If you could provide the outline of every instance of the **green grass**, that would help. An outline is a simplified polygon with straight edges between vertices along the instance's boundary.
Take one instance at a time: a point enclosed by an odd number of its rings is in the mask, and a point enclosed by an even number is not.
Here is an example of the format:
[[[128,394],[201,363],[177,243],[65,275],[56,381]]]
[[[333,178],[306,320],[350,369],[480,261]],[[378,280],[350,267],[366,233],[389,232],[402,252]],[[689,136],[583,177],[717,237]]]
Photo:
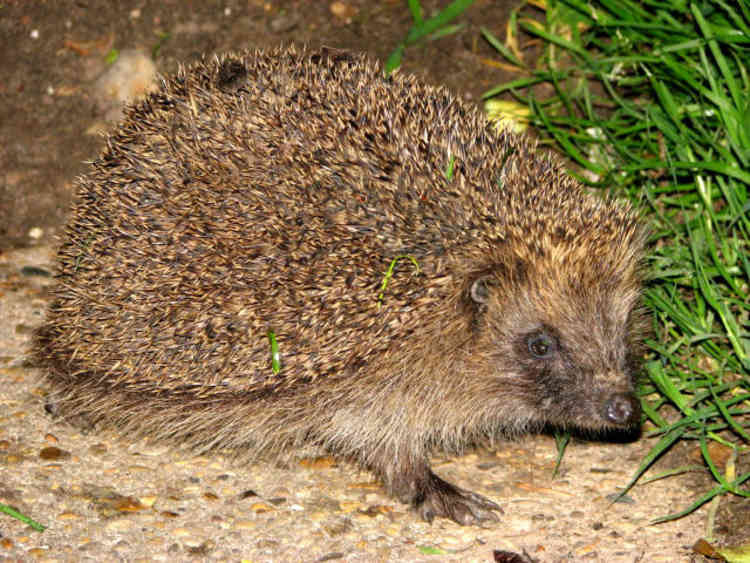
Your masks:
[[[420,268],[416,259],[410,255],[397,255],[391,262],[383,278],[381,285],[380,292],[377,299],[378,309],[380,309],[382,305],[388,284],[393,275],[397,262],[402,259],[407,259],[411,261],[414,266],[416,275],[420,274]]]
[[[407,0],[407,4],[413,19],[413,24],[406,37],[393,51],[386,62],[384,68],[386,76],[400,66],[405,49],[410,46],[426,40],[433,40],[446,35],[454,33],[462,28],[464,24],[450,24],[450,22],[462,13],[472,4],[475,0],[454,0],[432,17],[425,20],[423,16],[424,11],[419,0]]]
[[[30,526],[35,530],[40,532],[45,530],[45,527],[41,524],[30,518],[24,515],[13,508],[0,502],[0,512],[7,514],[21,521]]]
[[[711,499],[727,493],[749,498],[750,473],[737,474],[737,459],[750,452],[750,175],[750,0],[689,2],[684,0],[548,0],[542,24],[529,16],[534,8],[524,4],[513,14],[511,35],[504,44],[487,29],[483,34],[502,56],[519,67],[520,78],[487,91],[485,98],[509,92],[533,110],[532,124],[539,130],[543,142],[566,154],[578,167],[572,173],[585,183],[625,195],[642,208],[652,231],[645,302],[653,319],[642,389],[647,435],[659,438],[628,486],[632,486],[659,456],[680,440],[695,442],[717,486],[686,502],[685,510],[656,519],[660,522],[685,515]],[[544,42],[544,55],[535,69],[525,65],[521,51],[516,46],[522,30]],[[553,94],[539,100],[534,92],[545,83]],[[727,452],[721,465],[710,453],[718,448]]]

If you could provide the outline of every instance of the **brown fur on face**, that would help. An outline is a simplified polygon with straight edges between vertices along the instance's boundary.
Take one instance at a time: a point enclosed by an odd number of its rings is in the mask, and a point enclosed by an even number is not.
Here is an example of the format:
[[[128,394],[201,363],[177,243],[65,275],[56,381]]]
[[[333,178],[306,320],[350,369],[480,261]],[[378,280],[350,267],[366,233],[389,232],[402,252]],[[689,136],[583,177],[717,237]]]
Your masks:
[[[37,351],[62,410],[125,430],[190,443],[198,449],[231,448],[248,456],[312,444],[355,459],[378,474],[390,492],[415,505],[425,519],[443,515],[464,524],[494,518],[495,503],[444,482],[431,472],[427,458],[436,449],[458,450],[466,443],[551,422],[595,429],[633,425],[640,415],[633,391],[633,363],[641,333],[636,309],[640,290],[639,266],[644,235],[628,206],[586,195],[555,161],[522,136],[495,132],[474,108],[405,74],[384,78],[381,67],[357,54],[286,49],[224,55],[184,68],[129,113],[78,186],[78,195],[59,253],[59,284],[47,321],[38,334]],[[281,371],[272,370],[267,332],[275,332],[281,355]],[[400,258],[379,302],[382,280],[393,259],[406,255],[418,261]]]

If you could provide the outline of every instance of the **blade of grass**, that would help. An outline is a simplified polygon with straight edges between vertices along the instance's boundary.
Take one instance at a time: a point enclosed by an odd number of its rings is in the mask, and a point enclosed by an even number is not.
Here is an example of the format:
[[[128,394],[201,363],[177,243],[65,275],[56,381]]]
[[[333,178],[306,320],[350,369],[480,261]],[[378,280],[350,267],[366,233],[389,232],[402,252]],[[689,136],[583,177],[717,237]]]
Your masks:
[[[431,34],[441,27],[447,24],[462,13],[473,4],[474,0],[455,0],[434,16],[413,27],[408,34],[405,43],[408,45],[414,43],[424,37]]]
[[[423,20],[423,10],[421,4],[418,0],[408,0],[408,6],[413,19],[414,24],[418,26],[422,24]]]
[[[576,148],[574,144],[570,142],[564,132],[558,128],[554,127],[551,123],[547,115],[536,102],[532,102],[532,107],[538,115],[547,129],[553,135],[556,140],[566,151],[573,159],[586,168],[598,175],[604,174],[607,170],[585,158],[581,152]]]
[[[423,20],[423,11],[419,0],[408,0],[408,6],[413,20],[413,24],[404,40],[400,42],[388,58],[384,66],[384,76],[389,76],[395,69],[399,67],[406,47],[415,43],[429,36],[436,38],[456,31],[460,28],[454,28],[441,29],[470,6],[475,0],[455,0],[434,16],[427,20]]]
[[[9,506],[4,504],[0,503],[0,512],[7,514],[30,526],[34,529],[41,532],[45,530],[45,526],[26,516]]]
[[[626,485],[619,495],[620,497],[624,495],[633,487],[640,477],[660,455],[669,449],[684,433],[684,429],[675,429],[665,435],[655,444],[644,458],[639,465],[630,481]]]
[[[686,515],[691,513],[704,504],[719,494],[727,492],[727,490],[722,486],[717,486],[707,493],[700,497],[692,504],[682,511],[666,516],[655,519],[651,521],[652,524],[656,524],[678,519]],[[750,472],[748,472],[731,483],[734,488],[738,488],[741,484],[750,479]]]
[[[571,42],[561,37],[547,31],[531,20],[519,21],[521,27],[530,34],[536,35],[549,42],[560,46],[576,54],[584,60],[586,64],[591,64],[592,60],[588,53],[583,49]]]
[[[504,46],[486,27],[480,27],[480,31],[482,35],[488,43],[508,60],[515,65],[521,68],[528,68],[524,62],[514,55],[512,51]]]
[[[734,418],[729,411],[725,403],[717,396],[712,387],[711,386],[711,391],[714,402],[717,406],[723,417],[727,422],[727,423],[732,430],[741,436],[746,442],[750,443],[750,436]]]
[[[690,9],[703,35],[707,41],[709,47],[726,83],[735,106],[740,108],[741,102],[741,96],[739,91],[733,74],[729,69],[726,60],[723,55],[715,38],[710,24],[705,19],[695,3],[691,3]]]

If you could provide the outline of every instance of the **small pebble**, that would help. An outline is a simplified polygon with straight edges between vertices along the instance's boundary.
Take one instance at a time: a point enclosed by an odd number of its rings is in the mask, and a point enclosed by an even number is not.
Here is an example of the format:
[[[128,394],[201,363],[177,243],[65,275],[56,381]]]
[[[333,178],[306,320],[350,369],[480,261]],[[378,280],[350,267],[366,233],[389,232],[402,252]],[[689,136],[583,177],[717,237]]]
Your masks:
[[[29,230],[28,234],[29,238],[36,240],[39,239],[43,236],[44,232],[43,228],[38,227],[34,227]]]
[[[131,546],[128,542],[124,540],[120,540],[113,546],[113,550],[117,553],[121,555],[131,548]]]
[[[154,470],[150,467],[142,465],[129,465],[127,468],[127,472],[132,473],[142,473],[146,472],[150,473]]]
[[[215,549],[216,545],[213,540],[206,540],[196,545],[188,544],[188,554],[195,556],[200,556],[204,557],[208,555]]]
[[[1,539],[0,540],[0,547],[4,548],[5,549],[10,549],[14,546],[14,542],[9,538],[3,538]]]
[[[297,17],[291,14],[284,13],[275,17],[271,20],[269,25],[271,30],[275,33],[287,32],[297,27],[299,21]]]
[[[124,497],[118,501],[115,505],[116,509],[121,512],[136,512],[144,509],[146,506],[142,505],[138,499],[131,497]]]
[[[514,518],[510,519],[506,519],[506,523],[513,532],[513,533],[524,534],[530,532],[533,528],[530,520],[525,518]]]
[[[54,446],[50,446],[42,449],[39,453],[39,458],[48,461],[57,461],[67,459],[71,457],[71,453]]]
[[[329,5],[329,9],[332,15],[339,18],[344,19],[348,19],[356,15],[357,11],[355,7],[345,3],[337,0],[333,2]]]
[[[371,521],[373,517],[369,514],[362,512],[359,512],[352,514],[352,518],[355,522],[362,523],[367,523]]]
[[[108,449],[106,445],[101,443],[98,443],[91,446],[90,446],[89,450],[92,454],[97,455],[102,455],[106,453],[107,453]]]
[[[617,523],[617,526],[620,532],[624,535],[632,535],[636,533],[636,532],[642,527],[638,525],[631,522],[623,521]]]
[[[67,511],[60,513],[57,517],[57,519],[63,521],[78,520],[82,518],[83,517],[79,514],[72,512]]]
[[[271,505],[261,502],[259,503],[255,503],[251,505],[250,509],[254,512],[259,514],[275,510]]]
[[[376,505],[369,506],[366,510],[360,510],[360,513],[364,514],[371,517],[375,517],[377,516],[391,513],[393,511],[392,507],[383,505]]]
[[[327,513],[320,511],[315,511],[308,516],[308,520],[312,521],[313,522],[320,522],[324,520],[328,516]]]
[[[336,460],[331,456],[320,456],[322,457],[310,458],[305,458],[299,461],[299,464],[303,467],[311,469],[317,469],[328,468],[332,467],[336,465]]]
[[[388,526],[385,530],[386,535],[393,537],[397,537],[402,535],[402,529],[400,525],[393,524],[393,525]],[[446,540],[451,540],[456,538],[447,537]]]
[[[169,451],[169,447],[163,444],[162,444],[141,443],[137,445],[138,447],[131,448],[128,450],[140,455],[148,457],[162,457]]]
[[[118,518],[108,522],[105,527],[106,530],[112,532],[126,532],[131,530],[136,527],[136,523],[129,519],[125,518]]]
[[[19,463],[24,460],[23,456],[18,455],[14,454],[9,454],[1,460],[5,465],[14,465]]]
[[[358,502],[351,502],[343,501],[339,503],[339,507],[342,512],[347,513],[352,512],[361,508],[362,504]]]
[[[379,483],[371,481],[367,481],[369,482],[364,482],[352,483],[348,485],[348,488],[364,490],[375,491],[382,491],[382,487]],[[368,495],[369,498],[372,495]]]
[[[340,552],[332,552],[322,556],[321,558],[317,559],[318,562],[329,561],[340,559],[342,559],[345,557],[344,553]]]
[[[110,121],[118,120],[122,114],[122,109],[127,102],[140,98],[147,93],[156,89],[156,67],[148,54],[137,50],[124,50],[119,53],[117,60],[107,68],[105,72],[97,79],[93,89],[93,96],[100,111],[105,114],[105,120]]]
[[[34,276],[38,276],[44,278],[52,278],[52,272],[36,266],[24,266],[21,270],[21,275],[29,277]]]

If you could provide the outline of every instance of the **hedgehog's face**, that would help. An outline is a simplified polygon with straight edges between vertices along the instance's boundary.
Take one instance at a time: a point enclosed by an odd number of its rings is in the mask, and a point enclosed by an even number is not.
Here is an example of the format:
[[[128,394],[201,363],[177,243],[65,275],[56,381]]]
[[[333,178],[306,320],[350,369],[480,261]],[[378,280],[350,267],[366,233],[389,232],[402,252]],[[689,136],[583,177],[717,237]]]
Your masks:
[[[469,292],[479,316],[475,325],[479,338],[475,341],[483,348],[484,383],[493,387],[500,398],[505,396],[521,403],[513,408],[531,421],[593,429],[632,427],[640,421],[640,404],[634,393],[637,347],[640,337],[636,311],[638,289],[632,284],[581,284],[579,280],[565,281],[556,271],[549,274],[527,272],[512,279],[499,279],[496,274],[475,279]]]

